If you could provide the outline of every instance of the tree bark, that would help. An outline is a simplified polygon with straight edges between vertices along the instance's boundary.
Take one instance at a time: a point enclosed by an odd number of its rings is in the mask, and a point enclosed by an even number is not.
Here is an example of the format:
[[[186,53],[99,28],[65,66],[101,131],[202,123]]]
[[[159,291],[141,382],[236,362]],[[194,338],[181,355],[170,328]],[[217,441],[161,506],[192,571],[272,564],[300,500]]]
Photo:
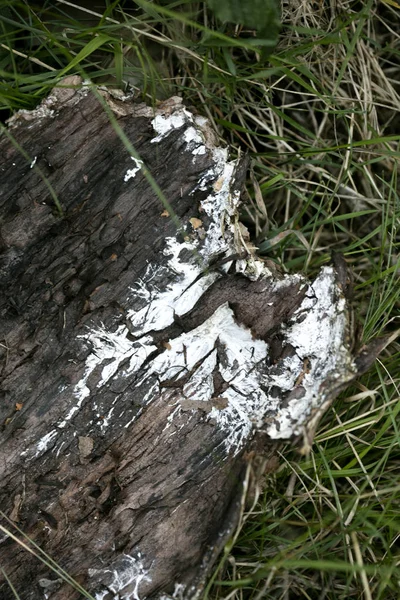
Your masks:
[[[155,111],[104,92],[102,96],[137,154],[132,156],[101,103],[76,79],[67,80],[79,88],[58,89],[35,111],[16,115],[0,139],[0,251],[0,317],[1,505],[4,525],[15,534],[14,523],[96,599],[199,598],[208,571],[238,522],[246,470],[255,452],[272,457],[283,440],[301,438],[307,446],[319,417],[339,391],[371,363],[372,356],[358,363],[352,352],[343,268],[325,266],[313,283],[298,275],[284,276],[256,256],[237,214],[247,160],[229,161],[226,150],[218,148],[205,120],[188,112],[176,98],[163,103]],[[79,598],[81,594],[3,532],[0,539],[0,563],[22,600]],[[146,174],[151,173],[171,206],[166,211]],[[0,588],[1,598],[14,598],[6,581]],[[57,210],[54,195],[62,208],[62,217]]]

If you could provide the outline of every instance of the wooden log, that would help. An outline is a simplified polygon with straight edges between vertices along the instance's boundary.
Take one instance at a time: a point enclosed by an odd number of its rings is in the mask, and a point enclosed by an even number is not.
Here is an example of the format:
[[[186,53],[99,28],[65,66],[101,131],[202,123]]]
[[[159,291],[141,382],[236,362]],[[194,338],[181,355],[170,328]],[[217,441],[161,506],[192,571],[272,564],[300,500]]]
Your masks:
[[[218,147],[205,119],[193,114],[174,97],[154,110],[102,92],[102,98],[118,120],[117,131],[100,101],[78,79],[70,78],[58,89],[35,111],[16,115],[0,139],[0,241],[0,316],[1,506],[4,524],[14,533],[14,523],[97,600],[153,598],[198,598],[210,567],[237,523],[245,475],[255,451],[271,458],[283,440],[301,438],[307,446],[320,416],[340,390],[371,364],[372,356],[353,357],[342,267],[326,266],[312,283],[300,275],[284,276],[256,256],[237,214],[247,160],[229,161],[226,149]],[[3,532],[0,539],[0,564],[23,600],[79,598],[79,592]],[[166,210],[149,181],[150,172],[173,209]],[[14,598],[7,582],[0,587],[1,598]],[[118,127],[135,150],[134,157],[123,142]]]

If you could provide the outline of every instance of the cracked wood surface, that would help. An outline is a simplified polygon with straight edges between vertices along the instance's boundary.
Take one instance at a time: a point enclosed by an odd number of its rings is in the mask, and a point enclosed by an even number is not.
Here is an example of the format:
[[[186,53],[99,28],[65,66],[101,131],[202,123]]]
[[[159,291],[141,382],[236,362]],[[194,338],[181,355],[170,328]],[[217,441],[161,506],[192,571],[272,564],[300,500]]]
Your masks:
[[[364,352],[362,366],[351,354],[348,312],[339,269],[326,266],[313,283],[297,275],[283,277],[257,258],[236,218],[246,163],[230,163],[225,152],[217,147],[204,119],[187,112],[176,98],[166,102],[156,111],[103,94],[142,161],[129,155],[99,102],[85,89],[59,89],[34,112],[13,118],[9,131],[26,154],[25,158],[7,136],[0,137],[0,217],[0,312],[1,510],[98,600],[178,597],[191,599],[200,596],[205,576],[236,523],[250,448],[272,456],[281,440],[311,435],[316,422],[339,390],[372,361]],[[23,600],[78,598],[79,594],[3,534],[0,540],[0,562]],[[143,164],[150,170],[183,225],[179,232],[146,179]],[[64,217],[58,216],[44,178],[50,182],[63,206]],[[14,597],[3,583],[1,598]]]

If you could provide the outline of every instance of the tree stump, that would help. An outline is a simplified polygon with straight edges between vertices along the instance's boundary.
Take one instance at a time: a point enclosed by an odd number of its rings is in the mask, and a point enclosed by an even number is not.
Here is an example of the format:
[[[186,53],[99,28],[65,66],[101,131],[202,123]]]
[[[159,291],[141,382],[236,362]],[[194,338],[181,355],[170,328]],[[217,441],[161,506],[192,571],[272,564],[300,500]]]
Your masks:
[[[247,160],[229,161],[226,149],[218,147],[206,120],[189,112],[176,97],[164,102],[156,110],[101,92],[136,154],[129,153],[103,105],[77,78],[70,78],[33,112],[18,112],[0,138],[0,251],[0,260],[1,504],[4,525],[15,535],[14,523],[96,599],[198,598],[210,567],[237,523],[246,470],[255,452],[272,457],[283,440],[300,438],[308,444],[317,420],[338,392],[371,363],[371,354],[352,356],[346,292],[346,272],[326,265],[312,283],[300,275],[282,275],[256,256],[237,214]],[[22,600],[82,598],[61,573],[54,573],[3,532],[0,538],[0,563]],[[149,182],[150,172],[172,207],[167,211]],[[0,588],[1,598],[15,598],[5,581]],[[62,208],[62,217],[55,208],[54,193]]]

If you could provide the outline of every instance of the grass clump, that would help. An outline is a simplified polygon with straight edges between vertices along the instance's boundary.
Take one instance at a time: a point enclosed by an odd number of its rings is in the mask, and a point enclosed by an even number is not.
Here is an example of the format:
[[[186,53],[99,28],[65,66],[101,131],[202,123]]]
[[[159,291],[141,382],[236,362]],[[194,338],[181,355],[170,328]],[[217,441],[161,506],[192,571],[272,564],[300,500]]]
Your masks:
[[[285,272],[302,271],[312,276],[335,250],[345,255],[354,275],[353,309],[357,322],[356,345],[399,328],[400,290],[400,205],[398,179],[400,131],[400,8],[387,2],[344,0],[322,2],[282,1],[282,30],[274,52],[265,59],[249,28],[216,20],[205,3],[181,0],[157,2],[87,2],[27,3],[20,1],[3,2],[0,8],[0,117],[3,121],[19,108],[32,109],[64,75],[77,73],[90,78],[94,84],[133,89],[136,96],[153,103],[176,93],[208,116],[217,134],[232,145],[232,152],[249,151],[252,165],[246,191],[248,202],[241,215],[262,255],[276,262]],[[205,595],[211,599],[332,599],[357,598],[395,600],[400,596],[399,534],[400,494],[399,476],[400,344],[394,341],[368,374],[341,396],[322,421],[310,456],[303,458],[289,448],[282,451],[282,466],[259,493],[258,502],[245,516],[234,547],[229,548]]]

